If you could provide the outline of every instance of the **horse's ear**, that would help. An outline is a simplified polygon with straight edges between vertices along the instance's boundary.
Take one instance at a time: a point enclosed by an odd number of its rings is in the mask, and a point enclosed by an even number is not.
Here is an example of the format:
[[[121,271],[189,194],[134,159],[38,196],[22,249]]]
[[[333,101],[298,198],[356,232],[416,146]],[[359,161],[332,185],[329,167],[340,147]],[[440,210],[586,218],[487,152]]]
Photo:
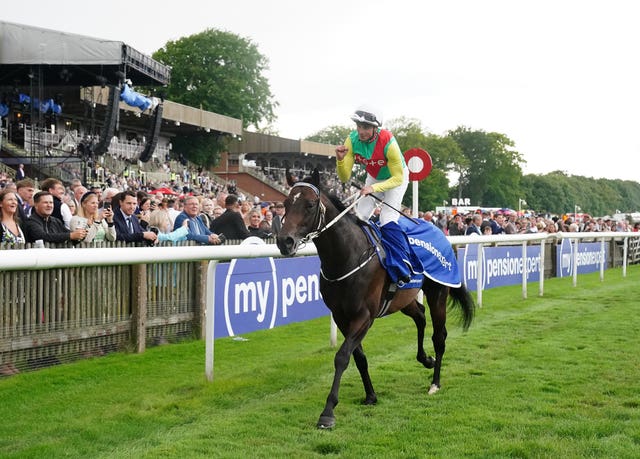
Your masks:
[[[311,178],[312,182],[311,183],[318,187],[320,186],[320,177],[319,170],[316,168],[314,168],[313,172],[312,170]]]
[[[285,173],[287,184],[291,187],[293,187],[295,183],[294,179],[288,167],[287,167],[285,171]]]

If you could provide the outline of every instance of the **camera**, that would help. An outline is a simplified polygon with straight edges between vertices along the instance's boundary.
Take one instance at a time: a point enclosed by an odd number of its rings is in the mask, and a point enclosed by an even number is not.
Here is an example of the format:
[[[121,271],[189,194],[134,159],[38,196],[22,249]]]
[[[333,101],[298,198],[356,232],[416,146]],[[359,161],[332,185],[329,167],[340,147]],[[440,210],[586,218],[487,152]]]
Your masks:
[[[103,205],[103,210],[111,209],[111,203],[109,202],[104,202]]]
[[[159,228],[154,226],[150,226],[149,229],[149,231],[154,232],[157,236],[159,232]]]

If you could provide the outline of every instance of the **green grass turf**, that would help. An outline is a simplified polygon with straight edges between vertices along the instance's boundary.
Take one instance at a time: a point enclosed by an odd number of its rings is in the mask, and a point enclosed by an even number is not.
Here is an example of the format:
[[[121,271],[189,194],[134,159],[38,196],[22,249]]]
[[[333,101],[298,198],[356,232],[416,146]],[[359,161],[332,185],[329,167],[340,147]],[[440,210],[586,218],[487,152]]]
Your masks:
[[[217,339],[215,349],[215,380],[206,382],[203,340],[150,348],[143,354],[115,354],[0,379],[0,457],[7,458],[266,458],[375,457],[386,458],[461,457],[640,458],[640,266],[631,266],[625,279],[618,268],[606,271],[603,283],[596,274],[579,276],[577,288],[567,278],[545,281],[545,297],[537,297],[537,283],[529,285],[529,298],[523,301],[520,287],[505,287],[484,291],[483,302],[469,331],[464,334],[451,315],[442,375],[442,391],[430,397],[427,393],[432,373],[415,361],[415,328],[412,321],[400,313],[377,321],[363,343],[378,398],[377,406],[363,406],[364,391],[353,361],[343,377],[334,430],[320,432],[315,426],[332,381],[334,349],[329,346],[329,319],[325,318],[245,335],[248,341]]]

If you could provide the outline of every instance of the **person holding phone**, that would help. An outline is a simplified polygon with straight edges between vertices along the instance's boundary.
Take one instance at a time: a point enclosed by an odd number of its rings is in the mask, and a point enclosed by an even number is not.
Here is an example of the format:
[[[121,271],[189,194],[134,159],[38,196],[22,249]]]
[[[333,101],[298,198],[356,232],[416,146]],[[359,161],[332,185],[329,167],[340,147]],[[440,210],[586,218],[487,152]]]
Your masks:
[[[77,215],[73,216],[70,223],[70,227],[72,231],[77,228],[83,228],[87,230],[87,235],[82,242],[93,242],[112,241],[116,241],[116,231],[113,219],[114,215],[110,205],[103,207],[102,212],[98,212],[98,197],[95,192],[89,191],[81,197]]]

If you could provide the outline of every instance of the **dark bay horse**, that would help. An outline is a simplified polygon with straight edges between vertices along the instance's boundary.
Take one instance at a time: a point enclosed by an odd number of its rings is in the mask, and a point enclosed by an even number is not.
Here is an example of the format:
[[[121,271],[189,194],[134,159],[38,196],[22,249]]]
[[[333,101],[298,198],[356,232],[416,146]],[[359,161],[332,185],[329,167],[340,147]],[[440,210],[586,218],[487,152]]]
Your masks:
[[[368,364],[362,345],[362,341],[376,318],[380,316],[390,284],[390,279],[378,259],[375,248],[361,228],[362,224],[354,214],[343,212],[347,208],[338,199],[321,192],[318,173],[314,173],[313,178],[293,184],[288,174],[291,190],[285,202],[285,219],[277,240],[279,251],[286,256],[294,256],[300,244],[312,238],[316,246],[321,263],[320,292],[345,340],[334,358],[335,373],[332,386],[317,424],[317,428],[332,428],[335,424],[334,409],[338,402],[338,395],[341,377],[348,365],[352,354],[363,383],[366,396],[364,404],[375,404],[377,399],[368,370]],[[398,289],[382,315],[386,315],[400,311],[413,319],[417,328],[417,360],[427,368],[434,368],[432,383],[428,393],[433,394],[440,389],[440,372],[447,334],[446,326],[447,299],[462,312],[462,325],[466,331],[474,316],[475,303],[465,287],[451,288],[436,282],[425,276],[422,286],[430,311],[433,328],[432,340],[435,352],[435,359],[425,353],[423,343],[426,323],[425,308],[416,299],[419,289]]]

